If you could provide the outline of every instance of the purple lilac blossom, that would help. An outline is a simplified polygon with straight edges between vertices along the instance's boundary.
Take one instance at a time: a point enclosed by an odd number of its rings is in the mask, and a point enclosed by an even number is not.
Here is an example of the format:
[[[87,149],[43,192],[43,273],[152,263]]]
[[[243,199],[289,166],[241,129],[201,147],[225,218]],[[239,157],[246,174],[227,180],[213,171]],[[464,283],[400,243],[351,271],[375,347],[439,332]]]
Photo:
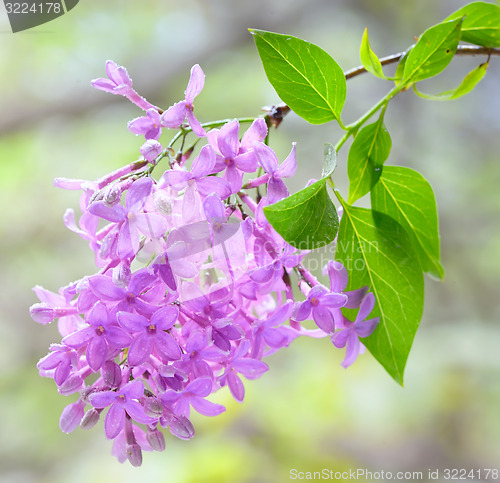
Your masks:
[[[174,325],[177,320],[179,312],[177,308],[171,306],[158,309],[152,316],[150,320],[140,315],[126,312],[118,312],[117,317],[119,324],[131,334],[136,334],[134,339],[129,348],[128,355],[128,361],[130,365],[135,366],[141,365],[151,354],[154,348],[155,353],[165,362],[180,359],[181,352],[177,342],[167,331]]]
[[[90,402],[95,408],[102,409],[110,406],[105,419],[105,433],[108,439],[112,439],[116,437],[124,427],[126,414],[139,423],[149,424],[154,422],[154,419],[146,415],[143,406],[136,400],[143,396],[144,392],[144,386],[142,382],[136,380],[125,385],[117,392],[112,391],[98,392],[92,394],[89,398]]]
[[[346,354],[342,364],[345,369],[354,362],[359,354],[363,346],[359,339],[367,337],[372,334],[379,322],[379,317],[365,320],[374,308],[375,300],[373,293],[368,293],[362,300],[358,313],[354,322],[344,320],[344,328],[337,331],[331,336],[331,340],[334,346],[338,348],[346,347]]]
[[[144,110],[156,107],[151,104],[138,94],[132,87],[132,81],[128,74],[127,70],[122,66],[118,66],[115,62],[108,60],[106,63],[106,73],[109,79],[99,78],[91,81],[91,85],[96,89],[105,91],[116,95],[120,95],[124,96],[139,107]]]
[[[253,143],[259,141],[263,141],[267,134],[267,127],[263,119],[259,119],[255,120],[240,142],[239,135],[239,121],[236,119],[223,126],[220,130],[214,129],[207,134],[207,138],[210,144],[217,153],[215,167],[216,172],[224,171],[223,179],[226,180],[233,194],[238,192],[241,188],[244,173],[253,173],[257,170],[258,164],[258,160],[253,148]]]
[[[128,123],[128,128],[133,134],[140,135],[144,135],[146,140],[157,140],[160,136],[162,132],[161,129],[161,120],[160,115],[157,110],[152,108],[146,111],[146,116],[139,117],[133,120]]]
[[[110,207],[103,201],[97,201],[90,205],[89,212],[104,219],[117,224],[115,228],[116,234],[116,254],[120,259],[130,257],[135,255],[139,249],[140,233],[148,236],[154,238],[161,236],[166,231],[167,227],[166,222],[162,216],[155,213],[145,213],[143,209],[146,199],[151,194],[153,182],[150,178],[146,177],[135,181],[129,189],[127,193],[125,206],[120,204]]]
[[[194,115],[193,111],[194,109],[193,103],[195,97],[199,95],[203,89],[205,80],[205,76],[200,66],[197,64],[192,67],[189,81],[185,93],[185,99],[175,104],[162,114],[161,119],[162,126],[169,128],[179,128],[187,117],[188,122],[195,134],[199,137],[203,137],[207,134],[201,125]]]
[[[268,146],[261,142],[254,142],[254,150],[257,156],[259,163],[270,176],[267,185],[267,199],[270,204],[274,203],[290,195],[282,178],[290,178],[295,174],[297,167],[295,149],[296,143],[292,143],[293,145],[291,152],[282,164],[280,165],[277,157],[273,150]]]
[[[184,100],[163,112],[137,94],[125,69],[110,61],[105,65],[108,78],[92,81],[95,88],[125,96],[147,113],[128,124],[130,129],[148,139],[140,148],[141,158],[94,181],[58,179],[55,184],[63,189],[81,190],[79,220],[72,209],[64,213],[64,225],[89,243],[98,271],[72,283],[54,293],[37,286],[34,291],[40,300],[29,309],[34,320],[45,325],[57,319],[62,342],[49,346],[49,353],[37,363],[40,376],[53,378],[60,395],[76,397],[62,412],[60,430],[68,433],[79,427],[91,429],[103,415],[105,435],[114,442],[112,452],[120,462],[127,460],[134,466],[142,464],[142,451],[161,451],[165,449],[162,427],[180,439],[190,440],[196,432],[189,418],[191,407],[203,415],[216,416],[226,408],[209,400],[211,394],[226,386],[235,400],[242,403],[246,392],[241,375],[250,380],[262,376],[270,368],[262,359],[286,347],[299,337],[330,337],[335,347],[347,347],[343,367],[350,365],[363,347],[359,339],[368,336],[376,327],[379,318],[365,320],[376,302],[366,286],[346,293],[347,271],[339,262],[330,261],[323,272],[330,278],[330,290],[323,286],[302,264],[307,251],[298,250],[286,243],[267,220],[262,208],[289,195],[283,180],[296,172],[295,142],[289,155],[281,165],[272,148],[263,143],[268,133],[265,119],[257,118],[239,140],[239,120],[232,120],[206,133],[193,114],[193,101],[204,87],[204,74],[197,64],[192,69]],[[164,150],[159,140],[163,128],[182,128],[180,135],[194,137],[184,124],[186,117],[197,141],[174,157],[172,144]],[[341,307],[360,308],[355,322],[349,322],[342,314]],[[255,174],[263,168],[266,173],[242,186],[244,173]],[[167,163],[157,182],[152,176],[161,161]],[[253,198],[253,189],[263,186],[265,196]],[[303,322],[310,317],[319,328],[307,329]],[[292,290],[292,283],[297,283],[305,299]],[[199,154],[187,165],[198,141]]]
[[[107,359],[109,351],[113,349],[121,349],[129,346],[132,340],[129,334],[119,327],[113,324],[109,317],[107,307],[101,302],[99,302],[88,312],[87,321],[91,326],[80,330],[63,338],[63,344],[76,349],[81,347],[86,346],[86,356],[89,366],[95,371],[99,370]]]
[[[333,309],[339,309],[347,303],[347,296],[341,293],[333,293],[328,291],[325,287],[318,284],[310,290],[305,301],[297,303],[293,317],[294,320],[300,322],[309,318],[311,314],[313,319],[318,327],[327,333],[332,333],[336,325]]]
[[[139,150],[144,159],[150,162],[150,163],[154,163],[156,159],[160,154],[163,150],[163,146],[157,141],[153,139],[148,139],[140,148]]]

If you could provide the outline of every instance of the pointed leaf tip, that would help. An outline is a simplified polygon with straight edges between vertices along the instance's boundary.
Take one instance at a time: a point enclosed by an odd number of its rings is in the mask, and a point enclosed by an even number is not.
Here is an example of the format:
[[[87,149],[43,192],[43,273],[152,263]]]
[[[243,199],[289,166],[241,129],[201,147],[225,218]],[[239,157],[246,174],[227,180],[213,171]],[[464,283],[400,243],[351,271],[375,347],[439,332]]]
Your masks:
[[[316,45],[292,36],[259,30],[252,30],[255,42],[268,79],[275,89],[280,98],[297,114],[307,121],[313,124],[320,124],[335,120],[342,126],[340,118],[346,95],[346,80],[343,71],[334,59],[326,52]]]

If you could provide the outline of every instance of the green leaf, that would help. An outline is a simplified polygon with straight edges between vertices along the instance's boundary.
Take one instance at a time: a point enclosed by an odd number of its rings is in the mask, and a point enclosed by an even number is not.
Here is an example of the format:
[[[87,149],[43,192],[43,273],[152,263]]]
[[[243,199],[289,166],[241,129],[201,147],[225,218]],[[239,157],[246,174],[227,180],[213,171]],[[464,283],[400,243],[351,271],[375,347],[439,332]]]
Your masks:
[[[333,145],[329,143],[324,143],[324,163],[322,173],[322,178],[328,177],[333,173],[335,169],[337,164],[336,157],[336,151]]]
[[[461,26],[462,20],[461,18],[439,24],[426,30],[412,49],[409,54],[404,68],[403,81],[410,82],[416,82],[436,75],[445,69],[452,59],[454,55],[460,39]]]
[[[362,341],[372,354],[395,380],[402,385],[404,369],[423,311],[424,289],[423,274],[407,234],[401,225],[387,215],[363,208],[352,207],[343,203],[344,210],[337,241],[336,260],[344,264],[349,274],[349,283],[346,290],[354,290],[367,285],[374,294],[377,301],[371,317],[380,316],[380,322],[373,334]]]
[[[398,64],[395,73],[394,78],[396,85],[400,83],[403,77],[405,67],[411,48],[410,48],[405,51]]]
[[[419,96],[426,99],[441,101],[457,99],[473,90],[476,85],[480,82],[486,73],[488,66],[487,62],[480,65],[466,75],[461,84],[454,89],[447,91],[437,95],[430,95],[421,92],[417,89],[415,83],[413,86],[415,93]]]
[[[357,135],[354,140],[349,151],[347,165],[348,175],[350,181],[348,203],[351,204],[369,192],[377,181],[382,170],[382,165],[388,157],[391,149],[391,138],[383,123],[383,115],[381,115],[377,122],[368,125],[362,128]]]
[[[296,113],[312,124],[321,124],[335,119],[341,123],[340,118],[346,95],[346,81],[343,71],[333,58],[318,46],[295,37],[260,30],[250,29],[254,37],[258,51],[268,79],[282,100]]]
[[[363,66],[367,71],[380,78],[387,79],[383,71],[381,62],[377,56],[372,50],[369,43],[368,34],[367,28],[365,28],[362,39],[360,50],[360,59]]]
[[[325,246],[334,240],[338,232],[339,224],[337,212],[328,194],[326,186],[327,178],[322,178],[304,189],[278,202],[264,208],[264,213],[271,226],[291,245],[300,249],[313,249]]]
[[[436,203],[433,191],[431,186],[420,173],[406,167],[386,166],[376,185],[372,188],[371,197],[372,209],[387,214],[401,224],[408,234],[423,271],[441,280],[445,274],[440,263],[440,244]]]
[[[461,8],[449,16],[447,20],[453,20],[465,16],[462,26],[462,33],[461,40],[471,43],[487,47],[500,47],[500,6],[495,4],[483,2],[475,2]]]

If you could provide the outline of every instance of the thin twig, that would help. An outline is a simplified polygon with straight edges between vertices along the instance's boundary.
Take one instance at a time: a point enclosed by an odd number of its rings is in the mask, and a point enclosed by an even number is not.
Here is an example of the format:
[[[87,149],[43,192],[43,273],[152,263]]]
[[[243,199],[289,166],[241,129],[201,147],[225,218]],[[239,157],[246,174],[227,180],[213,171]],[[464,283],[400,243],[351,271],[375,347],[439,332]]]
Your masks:
[[[500,55],[500,48],[492,48],[477,46],[458,45],[455,55],[488,55],[488,62],[491,55]],[[284,117],[291,109],[283,102],[281,105],[264,108],[268,110],[265,118],[269,120],[269,123],[277,127],[282,122]],[[382,65],[388,65],[398,62],[409,50],[409,49],[405,52],[401,52],[384,57],[379,59]],[[344,73],[346,80],[348,80],[359,75],[368,72],[362,65],[349,70]]]
[[[500,55],[500,48],[491,48],[476,46],[465,46],[459,45],[454,55],[480,55],[482,54],[490,56],[493,55]],[[379,59],[382,65],[387,65],[392,64],[397,62],[404,56],[406,52],[402,52],[393,54]],[[366,72],[367,72],[363,66],[359,66],[345,72],[346,79],[350,79]]]

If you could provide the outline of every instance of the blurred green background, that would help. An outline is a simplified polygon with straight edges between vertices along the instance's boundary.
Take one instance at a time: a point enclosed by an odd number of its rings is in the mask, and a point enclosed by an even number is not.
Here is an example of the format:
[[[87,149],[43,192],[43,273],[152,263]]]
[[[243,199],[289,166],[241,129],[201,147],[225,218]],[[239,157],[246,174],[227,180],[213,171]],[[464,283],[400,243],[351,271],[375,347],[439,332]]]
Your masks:
[[[83,1],[67,15],[35,29],[12,35],[3,4],[0,8],[0,244],[0,483],[112,481],[209,482],[288,482],[291,468],[303,471],[366,469],[373,471],[422,471],[426,480],[429,469],[460,468],[500,468],[500,328],[500,193],[500,58],[493,58],[486,78],[471,95],[449,103],[435,103],[418,99],[410,92],[399,95],[387,110],[386,123],[394,145],[388,162],[418,168],[435,188],[440,217],[445,282],[426,281],[426,309],[407,367],[404,389],[396,385],[368,353],[347,370],[340,368],[343,351],[334,350],[329,340],[298,340],[281,353],[266,359],[272,369],[259,380],[246,382],[247,394],[244,405],[235,404],[226,388],[214,399],[227,405],[227,412],[216,418],[194,417],[197,436],[188,443],[166,434],[167,447],[164,453],[145,453],[141,469],[118,463],[110,454],[111,443],[104,438],[102,422],[89,433],[79,429],[69,436],[58,430],[59,412],[76,397],[60,397],[52,380],[39,378],[35,364],[59,338],[55,325],[43,327],[31,321],[27,308],[38,300],[30,289],[37,283],[52,291],[95,270],[87,243],[65,229],[61,220],[66,207],[78,208],[79,194],[53,188],[54,176],[93,179],[137,158],[141,141],[126,130],[127,121],[141,114],[136,107],[121,98],[91,89],[89,80],[103,76],[107,58],[127,67],[137,90],[152,102],[164,108],[181,99],[192,65],[199,62],[207,75],[205,90],[196,103],[196,114],[202,121],[260,114],[260,108],[279,101],[268,83],[247,27],[292,34],[320,45],[346,70],[359,64],[358,50],[363,29],[368,26],[372,47],[380,56],[404,50],[418,34],[467,2],[460,0],[419,1],[373,0],[196,0],[128,1],[109,0],[102,2]],[[341,133],[331,124],[315,128],[291,113],[270,140],[282,160],[296,139],[300,172],[288,185],[293,192],[321,171],[323,142],[335,142]],[[389,83],[364,75],[349,81],[344,121],[353,121],[390,88]],[[465,73],[485,58],[454,60],[448,72],[421,87],[432,94],[454,87]],[[336,184],[346,189],[345,152],[339,159]]]

